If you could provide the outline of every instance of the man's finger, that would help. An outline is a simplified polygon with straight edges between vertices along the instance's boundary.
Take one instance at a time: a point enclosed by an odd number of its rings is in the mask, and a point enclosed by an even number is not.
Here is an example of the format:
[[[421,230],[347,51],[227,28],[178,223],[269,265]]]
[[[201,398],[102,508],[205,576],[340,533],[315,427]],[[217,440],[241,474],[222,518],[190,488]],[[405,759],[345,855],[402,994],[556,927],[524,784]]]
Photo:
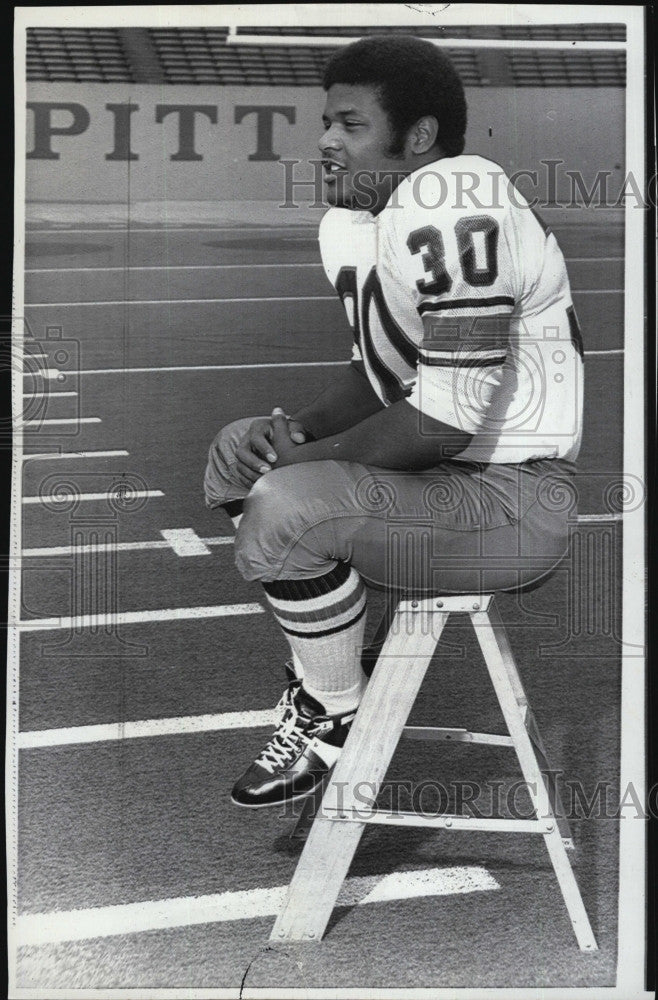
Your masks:
[[[249,487],[259,479],[262,474],[252,469],[244,463],[238,460],[236,464],[236,470],[238,477],[242,479],[244,485],[248,485]]]
[[[277,456],[273,449],[271,444],[265,436],[260,434],[254,434],[251,438],[251,446],[254,451],[271,462],[275,462],[277,460]]]
[[[272,420],[273,432],[275,440],[277,435],[290,438],[290,433],[288,427],[288,420],[283,410],[279,407],[275,407],[272,412],[271,419]]]
[[[302,444],[306,442],[306,432],[302,424],[298,421],[293,419],[288,419],[288,428],[291,439],[297,444]]]
[[[262,458],[247,447],[239,447],[236,452],[236,458],[239,465],[241,464],[252,471],[261,474],[270,471],[271,466],[264,462]]]

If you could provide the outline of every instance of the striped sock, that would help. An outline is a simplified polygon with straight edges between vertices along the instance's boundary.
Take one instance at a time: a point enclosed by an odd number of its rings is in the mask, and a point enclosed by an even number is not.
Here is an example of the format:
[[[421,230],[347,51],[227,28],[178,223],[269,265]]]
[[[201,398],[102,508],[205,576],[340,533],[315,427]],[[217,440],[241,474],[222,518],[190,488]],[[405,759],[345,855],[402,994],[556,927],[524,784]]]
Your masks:
[[[366,679],[361,667],[361,655],[365,626],[366,594],[362,579],[348,563],[338,563],[336,567],[324,576],[307,580],[282,580],[263,584],[269,603],[291,646],[295,659],[299,660],[303,668],[303,688],[321,703],[330,716],[350,711],[358,705]]]

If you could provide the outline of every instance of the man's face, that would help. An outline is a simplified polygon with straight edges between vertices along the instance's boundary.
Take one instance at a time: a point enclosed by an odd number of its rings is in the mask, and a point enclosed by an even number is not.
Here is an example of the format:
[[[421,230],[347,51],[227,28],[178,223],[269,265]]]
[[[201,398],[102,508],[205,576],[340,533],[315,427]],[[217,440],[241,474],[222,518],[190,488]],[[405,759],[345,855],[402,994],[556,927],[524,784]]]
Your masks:
[[[327,200],[330,205],[358,210],[368,210],[376,214],[384,207],[392,191],[411,168],[405,155],[393,158],[388,150],[392,139],[388,118],[379,101],[376,88],[364,85],[334,84],[328,91],[323,117],[325,130],[318,143],[322,156]]]

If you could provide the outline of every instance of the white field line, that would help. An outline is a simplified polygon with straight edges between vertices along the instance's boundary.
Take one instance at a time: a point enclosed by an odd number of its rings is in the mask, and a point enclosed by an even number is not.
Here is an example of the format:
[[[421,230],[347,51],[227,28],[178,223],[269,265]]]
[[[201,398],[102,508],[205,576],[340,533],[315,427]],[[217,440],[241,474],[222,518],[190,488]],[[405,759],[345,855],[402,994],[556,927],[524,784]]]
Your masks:
[[[81,273],[88,272],[93,273],[137,271],[156,271],[160,270],[171,271],[220,270],[225,269],[256,269],[277,268],[281,269],[294,268],[323,268],[322,262],[289,263],[285,262],[264,263],[185,265],[139,265],[95,267],[29,268],[24,270],[26,274],[69,273]],[[624,257],[565,257],[566,263],[602,263],[623,261]]]
[[[75,391],[58,391],[54,392],[45,392],[23,393],[23,398],[34,399],[49,399],[57,397],[75,397],[79,394]]]
[[[62,452],[22,454],[22,461],[73,459],[103,457],[127,457],[130,453],[126,450],[101,450],[97,451]]]
[[[191,557],[208,555],[212,554],[210,549],[206,544],[196,533],[193,528],[178,528],[174,529],[164,529],[160,532],[163,537],[168,543],[178,557]]]
[[[65,373],[75,377],[88,375],[147,373],[183,371],[249,370],[257,369],[296,368],[347,365],[351,362],[347,360],[339,361],[295,362],[261,363],[223,365],[217,364],[124,368],[119,368],[84,370]],[[48,377],[52,378],[60,374],[59,370],[50,370]],[[33,373],[25,373],[27,378]]]
[[[223,264],[189,265],[139,265],[95,267],[57,268],[40,268],[26,269],[24,274],[63,273],[109,272],[156,271],[160,270],[171,271],[182,271],[236,269],[244,270],[248,268],[254,269],[273,268],[323,268],[322,262],[285,263],[273,262],[271,263]],[[597,262],[606,259],[597,258]]]
[[[68,630],[101,627],[112,625],[146,623],[166,621],[223,617],[264,613],[264,608],[257,604],[235,604],[216,606],[203,606],[101,614],[92,614],[73,617],[48,618],[44,619],[21,620],[9,624],[23,632],[68,629]]]
[[[109,223],[103,228],[85,227],[59,228],[54,223],[51,227],[42,229],[30,227],[26,228],[26,235],[49,235],[54,236],[62,234],[95,234],[100,233],[108,235],[129,233],[132,235],[165,232],[226,232],[237,233],[241,236],[250,235],[258,236],[262,232],[271,230],[282,233],[317,228],[320,219],[304,223],[284,225],[266,224],[257,224],[247,228],[239,224],[215,226],[194,225],[144,226],[129,226]]]
[[[21,553],[22,557],[45,557],[66,556],[87,553],[97,553],[105,551],[131,551],[161,549],[172,549],[171,541],[164,540],[151,540],[149,541],[141,541],[94,544],[86,544],[78,546],[60,546],[24,549]],[[216,546],[233,544],[234,540],[233,536],[218,536],[214,537],[199,539],[205,546]]]
[[[66,911],[20,915],[17,919],[16,940],[19,947],[36,946],[67,941],[84,940],[213,923],[275,916],[282,908],[288,889],[287,885],[207,895],[142,901],[127,904]],[[350,906],[430,896],[444,896],[500,889],[499,883],[481,866],[445,867],[346,879],[337,901],[337,906]]]
[[[36,371],[31,371],[23,372],[23,377],[35,378],[39,377],[48,380],[53,380],[64,381],[67,375],[75,375],[78,373],[72,372],[63,372],[62,370],[55,368],[51,368],[47,369],[40,369]]]
[[[274,726],[281,714],[275,709],[250,711],[133,721],[21,732],[18,736],[19,749],[31,749],[47,747],[96,743],[139,738],[180,735],[248,728]]]
[[[24,421],[19,424],[20,427],[34,427],[62,425],[101,423],[102,421],[100,417],[74,417],[70,418],[50,418],[42,420],[32,420]]]
[[[74,500],[78,502],[115,499],[120,500],[122,496],[121,489],[110,491],[78,494],[74,494],[70,492],[61,494],[46,494],[42,496],[29,496],[22,499],[22,504],[57,504],[70,502]],[[144,498],[164,497],[164,492],[157,490],[131,491],[126,494],[128,500]]]
[[[248,370],[338,366],[351,364],[346,360],[334,361],[286,362],[219,365],[214,364],[206,365],[191,365],[121,368],[92,369],[66,373],[76,377],[87,375],[121,375],[165,372],[222,371],[233,370],[237,371]],[[594,356],[617,355],[624,353],[624,349],[585,350],[585,356]],[[47,377],[53,377],[60,373],[56,371]],[[25,373],[28,378],[32,373]]]
[[[212,304],[224,303],[265,302],[316,301],[326,300],[339,303],[339,299],[335,293],[329,295],[240,297],[232,298],[190,298],[143,300],[131,299],[65,302],[31,303],[26,305],[26,309],[76,307],[116,306],[171,305]]]
[[[621,521],[623,520],[623,514],[621,513],[594,514],[579,515],[577,519],[578,523],[611,523]]]

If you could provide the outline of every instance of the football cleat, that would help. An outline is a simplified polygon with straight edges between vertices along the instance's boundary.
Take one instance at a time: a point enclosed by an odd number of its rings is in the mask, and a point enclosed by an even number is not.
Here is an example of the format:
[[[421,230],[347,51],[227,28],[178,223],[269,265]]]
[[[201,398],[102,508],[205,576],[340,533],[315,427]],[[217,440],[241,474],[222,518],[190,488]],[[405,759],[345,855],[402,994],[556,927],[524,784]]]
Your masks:
[[[282,717],[272,737],[256,759],[234,785],[231,796],[233,802],[238,805],[252,808],[280,805],[312,793],[338,759],[356,711],[340,716],[328,716],[322,704],[304,691],[301,680],[293,680],[289,685],[278,707],[282,708]]]

